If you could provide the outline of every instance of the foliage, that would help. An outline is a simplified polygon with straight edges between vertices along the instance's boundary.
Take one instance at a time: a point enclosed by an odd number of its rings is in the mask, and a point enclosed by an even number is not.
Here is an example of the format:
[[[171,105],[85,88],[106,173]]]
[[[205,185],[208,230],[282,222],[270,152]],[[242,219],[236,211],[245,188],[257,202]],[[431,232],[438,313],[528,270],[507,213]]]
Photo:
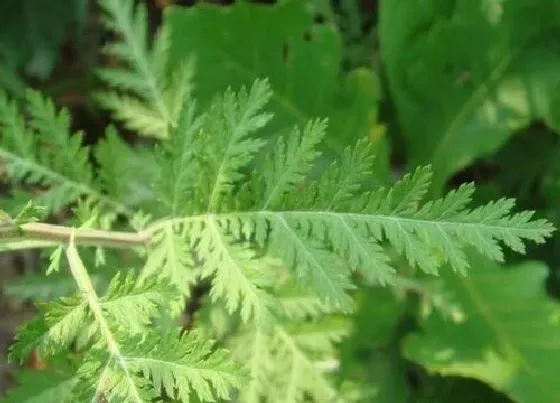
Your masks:
[[[169,72],[167,64],[169,41],[167,32],[163,28],[156,37],[150,47],[148,39],[147,16],[145,7],[134,7],[134,3],[128,2],[105,0],[99,2],[104,12],[103,23],[119,36],[119,40],[106,46],[105,53],[122,61],[126,65],[102,69],[98,71],[100,78],[111,85],[112,91],[99,94],[100,103],[114,113],[116,118],[124,120],[128,127],[144,135],[166,137],[169,126],[175,123],[178,116],[181,100],[189,93],[190,75],[193,69],[188,66],[188,61],[182,61],[175,70]],[[127,91],[131,94],[120,94]]]
[[[545,292],[544,279],[548,270],[542,263],[528,261],[506,270],[475,255],[470,258],[474,265],[468,278],[442,275],[447,287],[453,291],[465,315],[454,324],[435,312],[428,316],[422,324],[423,333],[411,335],[405,342],[404,350],[407,357],[421,363],[430,370],[446,374],[478,378],[517,401],[556,401],[559,397],[554,375],[560,365],[553,355],[559,347],[558,342],[560,331],[560,305],[555,301],[549,300]],[[461,343],[457,342],[459,334]]]
[[[399,1],[387,0],[382,3],[380,13],[380,39],[384,62],[387,66],[388,80],[404,130],[411,164],[431,162],[438,175],[435,179],[435,191],[439,193],[448,178],[480,157],[489,155],[503,145],[514,132],[527,126],[532,120],[541,119],[553,128],[559,128],[556,120],[558,79],[556,72],[560,63],[557,46],[548,39],[560,31],[560,15],[557,2],[545,0],[536,3],[530,0],[502,1],[461,0],[456,2],[414,1],[404,8]],[[398,29],[394,21],[399,21]]]
[[[170,30],[171,40],[170,55],[172,66],[176,65],[193,53],[200,68],[196,72],[196,86],[194,94],[204,106],[213,95],[229,86],[237,87],[251,85],[254,80],[267,78],[273,91],[270,107],[276,118],[270,123],[270,136],[276,136],[289,130],[294,123],[304,124],[311,119],[320,117],[329,118],[329,129],[325,139],[326,151],[342,152],[346,145],[364,137],[370,137],[375,152],[377,163],[374,169],[380,180],[387,174],[387,139],[377,121],[378,110],[377,103],[380,93],[377,74],[365,68],[357,68],[345,73],[341,72],[342,50],[342,37],[332,22],[314,22],[314,16],[320,14],[325,8],[294,0],[277,2],[273,7],[256,6],[243,1],[235,3],[226,9],[209,4],[201,4],[195,8],[171,8],[165,12],[164,28]],[[219,25],[219,31],[212,28]]]
[[[37,2],[33,4],[14,0],[5,0],[0,5],[0,12],[3,28],[0,34],[0,59],[3,63],[0,69],[0,82],[18,94],[23,85],[14,87],[12,78],[14,78],[13,73],[22,67],[27,74],[42,79],[47,78],[51,73],[56,63],[58,50],[62,43],[66,29],[70,25],[75,23],[80,31],[83,27],[87,9],[87,1],[81,0],[54,0],[47,3]]]
[[[550,0],[472,1],[380,1],[379,22],[365,11],[368,2],[341,1],[336,8],[322,0],[284,0],[268,6],[240,0],[226,7],[203,3],[190,7],[168,4],[154,33],[151,6],[131,0],[99,0],[93,14],[104,34],[86,103],[100,123],[81,131],[80,108],[60,106],[57,76],[46,88],[32,89],[18,77],[30,55],[25,48],[0,74],[0,156],[7,194],[0,211],[0,248],[4,251],[39,249],[41,266],[2,285],[2,296],[33,300],[37,315],[21,324],[9,349],[9,361],[22,367],[15,372],[15,384],[2,400],[9,402],[163,401],[306,402],[398,402],[422,401],[556,402],[560,397],[554,385],[559,315],[554,275],[545,280],[557,263],[553,234],[558,212],[556,85],[557,53],[549,37],[557,32],[560,9]],[[42,71],[45,79],[52,69],[65,24],[77,18],[80,0],[46,23],[61,22],[43,44],[33,43],[32,52],[46,51],[51,62]],[[0,36],[0,50],[13,49],[11,32],[29,31],[18,22]],[[401,174],[388,152],[406,156],[410,173]],[[524,131],[536,118],[545,122]],[[109,121],[100,118],[99,110],[106,110]],[[458,172],[469,180],[451,180]]]

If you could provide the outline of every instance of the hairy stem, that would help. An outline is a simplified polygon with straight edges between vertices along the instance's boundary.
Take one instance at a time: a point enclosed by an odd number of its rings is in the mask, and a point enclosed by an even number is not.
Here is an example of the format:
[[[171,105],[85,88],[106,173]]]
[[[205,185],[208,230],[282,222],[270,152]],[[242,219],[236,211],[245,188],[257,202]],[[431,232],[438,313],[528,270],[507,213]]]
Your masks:
[[[75,229],[68,227],[51,224],[41,223],[25,223],[18,227],[14,226],[0,227],[0,242],[25,240],[44,241],[51,242],[55,244],[68,243],[74,230],[76,244],[86,246],[93,246],[113,248],[128,248],[145,246],[149,240],[149,234],[142,232],[129,232],[107,231],[95,229]]]

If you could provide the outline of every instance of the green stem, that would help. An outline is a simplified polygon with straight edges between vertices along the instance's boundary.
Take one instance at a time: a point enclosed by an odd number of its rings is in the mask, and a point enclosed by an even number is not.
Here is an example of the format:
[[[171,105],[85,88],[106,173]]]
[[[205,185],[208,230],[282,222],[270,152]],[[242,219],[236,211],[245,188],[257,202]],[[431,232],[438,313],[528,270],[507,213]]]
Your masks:
[[[73,231],[75,231],[75,243],[82,246],[92,246],[112,248],[128,248],[145,246],[149,241],[149,234],[144,232],[129,232],[107,231],[95,229],[75,229],[68,227],[51,224],[41,223],[25,223],[18,227],[14,226],[0,227],[0,246],[3,242],[27,240],[52,242],[53,244],[69,243]]]

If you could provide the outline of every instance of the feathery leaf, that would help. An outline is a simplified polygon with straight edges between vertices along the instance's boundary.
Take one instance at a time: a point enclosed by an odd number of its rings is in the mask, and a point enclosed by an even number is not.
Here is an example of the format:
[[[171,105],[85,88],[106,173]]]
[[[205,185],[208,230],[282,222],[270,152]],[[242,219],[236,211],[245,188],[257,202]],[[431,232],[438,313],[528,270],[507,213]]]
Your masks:
[[[182,100],[186,98],[191,89],[191,81],[194,68],[193,63],[189,61],[182,63],[170,74],[167,70],[168,34],[163,30],[159,31],[151,45],[148,42],[148,31],[146,6],[126,0],[100,0],[99,3],[104,13],[102,21],[108,29],[119,35],[119,39],[106,46],[105,52],[115,58],[124,62],[125,66],[101,68],[97,71],[99,75],[113,90],[100,93],[97,98],[102,106],[110,110],[116,118],[123,121],[127,127],[143,135],[164,138],[168,136],[169,130],[175,123],[181,107]]]

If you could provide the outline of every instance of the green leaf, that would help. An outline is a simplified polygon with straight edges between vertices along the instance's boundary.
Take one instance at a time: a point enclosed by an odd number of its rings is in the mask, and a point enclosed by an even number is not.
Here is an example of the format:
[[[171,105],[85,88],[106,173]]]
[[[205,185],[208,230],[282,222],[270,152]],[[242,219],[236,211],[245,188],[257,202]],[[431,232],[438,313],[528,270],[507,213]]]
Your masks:
[[[82,393],[83,401],[91,401],[92,398],[104,396],[108,401],[129,402],[143,402],[150,401],[164,393],[168,397],[184,402],[196,401],[213,402],[217,399],[230,400],[231,388],[239,388],[246,379],[246,371],[238,364],[229,359],[227,350],[215,348],[213,340],[204,339],[199,332],[184,333],[180,330],[174,330],[161,334],[151,332],[120,340],[120,349],[114,358],[110,359],[104,349],[92,349],[89,354],[90,361],[82,366],[79,371],[82,382],[77,389],[83,386]],[[90,382],[97,378],[99,382]]]
[[[226,307],[230,314],[239,309],[241,318],[246,323],[253,315],[255,320],[259,325],[270,319],[271,296],[264,290],[266,286],[270,287],[273,280],[268,271],[267,264],[264,259],[257,259],[255,251],[244,245],[235,244],[227,237],[223,235],[216,221],[209,219],[206,223],[205,232],[197,249],[198,255],[204,262],[204,268],[201,274],[202,278],[213,277],[210,295],[214,301],[221,297],[226,300]]]
[[[197,278],[198,273],[195,269],[196,266],[192,256],[192,252],[186,240],[185,235],[175,230],[172,225],[166,225],[162,231],[152,237],[152,246],[149,250],[149,255],[143,268],[141,277],[146,278],[152,276],[162,275],[168,278],[172,284],[180,290],[183,295],[190,296],[190,288]]]
[[[77,297],[63,297],[55,302],[51,302],[48,306],[44,304],[37,304],[42,313],[19,328],[16,334],[16,342],[11,346],[10,353],[10,358],[19,362],[25,361],[35,347],[40,354],[53,355],[64,350],[74,341],[81,331],[85,331],[92,326],[89,320],[88,313],[84,304]]]
[[[122,211],[127,209],[94,188],[92,167],[88,147],[82,144],[82,133],[71,133],[71,124],[69,112],[65,107],[58,111],[51,99],[46,98],[38,91],[28,90],[26,94],[26,110],[20,110],[14,101],[11,101],[0,91],[0,130],[1,138],[0,155],[5,165],[7,174],[11,181],[40,187],[49,186],[46,190],[35,196],[36,204],[46,207],[45,213],[57,212],[65,206],[81,197],[85,196],[115,210]],[[24,111],[30,118],[24,120]]]
[[[129,146],[119,135],[114,126],[108,126],[104,138],[100,140],[95,149],[95,157],[100,166],[98,171],[99,179],[99,187],[109,194],[117,201],[127,206],[136,206],[144,202],[151,202],[154,198],[154,193],[149,184],[156,182],[159,171],[152,150],[139,144],[134,147]]]
[[[98,73],[102,80],[111,86],[111,90],[100,93],[97,97],[102,106],[110,110],[116,118],[123,121],[127,127],[143,135],[163,138],[167,137],[169,128],[175,123],[184,98],[190,93],[193,66],[190,60],[182,60],[172,72],[167,70],[169,40],[165,29],[158,31],[150,45],[146,5],[127,0],[100,0],[99,3],[103,12],[102,21],[107,28],[117,34],[118,38],[105,47],[105,53],[125,64],[124,66],[110,66],[99,69]]]
[[[331,402],[341,395],[335,386],[331,375],[337,368],[335,343],[339,342],[348,332],[349,323],[334,311],[327,309],[314,294],[312,290],[295,287],[289,283],[281,288],[278,300],[284,306],[287,317],[269,327],[255,326],[251,324],[243,326],[228,342],[234,359],[245,364],[250,373],[251,381],[240,392],[240,401],[253,403],[282,401],[287,403],[306,402],[305,397],[310,397],[315,402]]]
[[[323,301],[348,311],[352,309],[353,300],[348,292],[354,287],[350,277],[351,271],[363,272],[368,281],[379,284],[394,284],[395,271],[388,263],[387,253],[380,247],[384,239],[401,255],[405,257],[409,265],[435,275],[442,264],[449,261],[453,270],[463,275],[470,266],[464,248],[471,246],[485,256],[497,261],[503,261],[503,249],[500,242],[515,252],[525,253],[525,240],[541,244],[554,230],[552,224],[542,219],[533,219],[534,212],[528,211],[513,213],[514,203],[512,199],[502,199],[468,210],[474,188],[472,184],[464,185],[446,194],[442,199],[422,201],[431,175],[429,168],[420,168],[412,175],[407,175],[393,186],[355,195],[351,193],[344,194],[336,205],[324,207],[324,199],[331,200],[333,195],[322,195],[314,186],[300,190],[294,200],[289,200],[283,210],[255,210],[249,209],[224,213],[209,213],[162,221],[151,227],[152,232],[175,224],[186,231],[192,242],[223,244],[216,234],[229,232],[234,239],[254,239],[258,246],[267,248],[271,255],[282,258],[287,267],[293,269],[299,282],[312,283]],[[213,256],[212,264],[231,264],[231,254],[221,253]],[[208,231],[209,223],[221,232]]]
[[[16,216],[13,220],[18,227],[25,223],[39,221],[44,215],[44,207],[35,205],[30,200],[24,207]]]
[[[494,403],[511,403],[511,400],[504,395],[492,389],[486,384],[482,382],[467,378],[447,377],[436,376],[421,380],[422,385],[415,394],[415,403],[448,403],[450,402],[457,403],[489,402]]]
[[[10,215],[5,212],[1,210],[0,211],[0,229],[5,230],[7,230],[11,231],[17,228],[17,224],[16,223],[10,216]]]
[[[206,123],[204,127],[205,135],[212,137],[207,140],[205,168],[205,178],[198,182],[201,188],[197,191],[205,190],[203,211],[217,211],[224,194],[230,194],[236,183],[244,176],[239,170],[247,165],[264,145],[265,141],[255,135],[270,121],[273,115],[262,111],[272,95],[267,80],[258,80],[248,89],[243,86],[237,93],[229,88],[222,97],[218,98],[211,106],[206,116]]]
[[[560,9],[555,1],[512,0],[508,1],[460,0],[450,2],[434,0],[413,0],[403,5],[399,0],[387,0],[381,3],[380,18],[380,35],[382,56],[386,67],[389,85],[406,138],[410,166],[431,163],[435,173],[433,189],[438,194],[448,178],[480,157],[489,155],[502,146],[515,131],[526,126],[533,120],[543,119],[550,125],[558,129],[559,89],[558,71],[560,67],[559,45],[549,39],[560,34]]]
[[[326,126],[326,121],[315,120],[308,123],[302,133],[296,126],[287,138],[280,137],[276,145],[274,152],[269,155],[265,161],[266,166],[263,171],[262,180],[262,186],[264,190],[262,198],[262,208],[265,209],[270,206],[273,206],[277,200],[281,200],[283,195],[292,188],[297,185],[302,185],[306,176],[312,168],[317,158],[320,154],[316,148],[323,139],[325,134]]]
[[[77,380],[73,377],[69,377],[67,373],[63,375],[54,371],[27,371],[17,373],[16,380],[23,385],[9,391],[7,397],[2,398],[2,403],[48,403],[53,402],[68,403],[73,401],[71,392]]]
[[[24,97],[26,86],[25,82],[19,76],[15,70],[15,67],[11,66],[8,66],[4,59],[3,63],[0,67],[0,88],[3,88],[7,93],[16,98],[20,99]]]
[[[28,275],[11,279],[3,285],[3,292],[7,295],[19,299],[28,299],[39,302],[50,301],[62,297],[70,295],[75,291],[75,284],[73,279],[65,273],[64,274],[56,273],[46,276],[42,273],[35,275]],[[91,275],[92,282],[96,287],[100,284],[105,284],[103,276],[97,275]]]
[[[387,171],[386,138],[377,125],[377,105],[379,101],[379,86],[377,76],[369,70],[357,69],[344,76],[341,71],[342,55],[342,40],[334,25],[327,23],[313,23],[314,15],[308,2],[297,0],[278,1],[274,6],[255,5],[248,2],[237,2],[227,7],[203,4],[190,8],[178,7],[167,7],[164,17],[164,26],[171,32],[170,61],[172,67],[193,54],[196,58],[197,65],[195,97],[205,106],[214,94],[230,86],[236,88],[242,85],[250,86],[256,79],[268,78],[274,94],[271,103],[271,110],[276,117],[269,127],[272,133],[278,132],[284,134],[296,123],[303,126],[312,118],[328,118],[330,127],[326,140],[330,149],[340,153],[348,143],[353,143],[357,138],[368,137],[373,142],[377,156],[376,173],[385,175]]]
[[[138,281],[131,272],[125,276],[121,276],[119,272],[111,281],[105,295],[98,300],[99,306],[108,323],[118,325],[120,330],[126,330],[130,335],[145,332],[156,314],[159,314],[178,303],[178,296],[175,288],[162,279],[155,276]]]
[[[155,389],[163,388],[169,396],[175,396],[183,401],[189,401],[189,397],[193,391],[201,401],[214,401],[216,397],[223,399],[230,399],[230,388],[239,388],[244,380],[246,380],[245,372],[241,366],[230,359],[227,350],[214,348],[214,341],[205,339],[199,333],[193,332],[181,336],[182,331],[171,332],[160,340],[152,340],[148,337],[144,337],[144,343],[130,343],[123,352],[128,356],[126,360],[133,371],[142,371],[145,377],[151,377]],[[141,354],[148,350],[147,354]]]
[[[195,116],[195,104],[191,99],[186,97],[183,102],[177,123],[170,131],[169,141],[165,142],[156,155],[156,160],[160,169],[160,176],[156,183],[159,200],[164,204],[166,213],[175,216],[181,211],[187,211],[191,203],[195,192],[194,187],[198,171],[195,164],[197,149],[197,138],[200,134],[202,119]]]
[[[476,378],[491,385],[517,402],[556,402],[560,400],[560,391],[557,386],[557,374],[560,369],[560,362],[557,358],[560,350],[560,304],[547,296],[544,281],[549,271],[544,264],[529,261],[512,267],[504,268],[489,262],[477,255],[469,255],[472,266],[468,277],[454,275],[448,270],[441,273],[448,291],[454,292],[455,299],[461,306],[464,317],[454,321],[445,320],[438,312],[431,313],[422,324],[422,332],[411,335],[405,340],[404,351],[406,357],[426,367],[430,372]]]

